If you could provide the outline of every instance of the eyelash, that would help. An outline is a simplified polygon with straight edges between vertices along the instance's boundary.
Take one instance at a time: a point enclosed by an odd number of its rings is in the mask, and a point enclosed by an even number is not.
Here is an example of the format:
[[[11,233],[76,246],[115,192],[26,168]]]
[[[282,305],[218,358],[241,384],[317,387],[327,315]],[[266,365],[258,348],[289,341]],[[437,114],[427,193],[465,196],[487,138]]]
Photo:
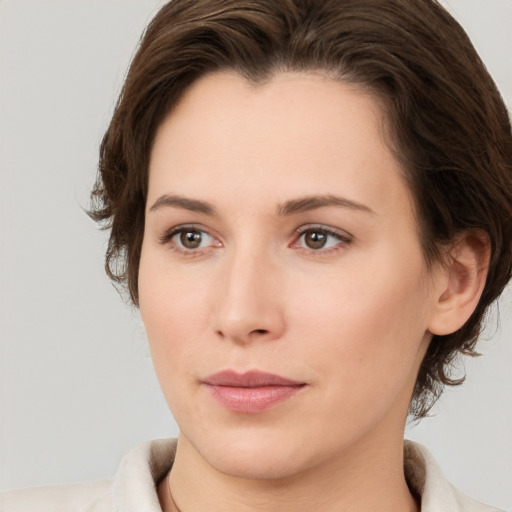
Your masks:
[[[323,255],[341,250],[347,246],[353,241],[353,237],[349,234],[345,232],[341,232],[331,228],[321,225],[309,225],[303,226],[296,230],[296,236],[294,240],[289,246],[303,250],[314,255]],[[166,232],[159,240],[162,245],[167,245],[173,250],[188,257],[200,256],[205,248],[193,249],[188,249],[180,247],[175,243],[171,243],[173,238],[178,235],[188,232],[198,232],[206,235],[215,241],[215,237],[199,226],[195,225],[182,225],[173,228]],[[318,232],[334,238],[338,241],[333,247],[315,249],[304,247],[300,247],[297,245],[300,239],[308,233]],[[221,245],[219,241],[218,248]]]
[[[181,225],[176,227],[172,228],[165,233],[159,240],[162,245],[167,245],[173,250],[185,256],[190,257],[201,255],[201,251],[205,248],[197,249],[188,249],[180,247],[175,243],[172,243],[172,239],[176,236],[188,232],[198,232],[206,235],[214,240],[216,239],[209,232],[202,227],[195,225]]]
[[[321,225],[309,225],[299,228],[296,232],[297,236],[296,240],[292,244],[292,246],[296,245],[300,239],[308,233],[315,232],[319,232],[334,238],[338,241],[333,247],[325,248],[321,248],[317,250],[305,247],[301,248],[307,251],[308,253],[319,256],[342,250],[353,241],[353,237],[346,232],[337,230]]]

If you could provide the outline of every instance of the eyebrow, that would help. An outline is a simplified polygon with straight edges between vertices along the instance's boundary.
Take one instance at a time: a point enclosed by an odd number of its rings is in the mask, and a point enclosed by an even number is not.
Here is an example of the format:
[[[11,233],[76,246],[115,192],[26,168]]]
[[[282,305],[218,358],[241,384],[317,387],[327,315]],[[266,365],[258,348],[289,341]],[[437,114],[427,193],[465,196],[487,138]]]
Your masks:
[[[211,216],[215,216],[216,212],[215,208],[207,202],[175,195],[168,195],[166,194],[159,197],[151,207],[149,211],[152,212],[164,207],[174,207],[192,211],[202,213]]]
[[[370,213],[375,213],[371,208],[361,203],[345,198],[327,194],[329,195],[313,195],[291,200],[279,205],[278,210],[279,215],[286,216],[300,213],[324,207],[332,206],[348,208],[354,210]]]
[[[342,197],[331,195],[311,195],[287,201],[279,205],[277,209],[278,215],[283,216],[288,216],[324,207],[332,206],[348,208],[353,210],[371,213],[375,213],[372,209],[361,203]],[[215,208],[210,204],[204,201],[181,196],[164,194],[158,198],[150,208],[150,212],[158,210],[164,207],[173,207],[196,212],[211,216],[217,216]]]

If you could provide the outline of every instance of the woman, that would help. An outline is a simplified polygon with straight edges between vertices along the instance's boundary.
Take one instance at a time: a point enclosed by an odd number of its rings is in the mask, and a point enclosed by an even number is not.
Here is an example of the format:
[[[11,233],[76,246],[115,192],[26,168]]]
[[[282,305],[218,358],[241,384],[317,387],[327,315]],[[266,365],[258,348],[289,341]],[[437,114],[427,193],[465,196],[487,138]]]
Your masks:
[[[149,26],[133,63],[102,147],[92,215],[112,228],[106,266],[111,277],[127,285],[133,303],[140,307],[160,384],[181,431],[178,442],[156,442],[138,449],[125,458],[116,482],[12,493],[4,496],[4,510],[118,510],[423,510],[492,510],[455,491],[443,478],[427,450],[402,441],[406,415],[422,418],[450,379],[450,363],[458,353],[472,353],[484,313],[509,280],[511,268],[511,128],[503,102],[462,29],[435,2],[395,0],[378,2],[258,1],[173,1],[164,7]]]

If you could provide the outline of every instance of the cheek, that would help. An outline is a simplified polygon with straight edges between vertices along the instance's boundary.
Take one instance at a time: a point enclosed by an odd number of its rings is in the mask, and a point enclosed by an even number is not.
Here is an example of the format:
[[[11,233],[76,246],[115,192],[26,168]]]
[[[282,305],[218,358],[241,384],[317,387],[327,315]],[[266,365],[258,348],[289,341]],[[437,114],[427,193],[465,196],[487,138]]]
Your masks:
[[[317,406],[322,413],[342,424],[344,419],[338,416],[351,411],[356,415],[378,417],[387,409],[408,380],[416,362],[420,343],[425,333],[426,297],[421,266],[410,263],[419,260],[414,254],[399,261],[394,251],[379,252],[378,258],[350,258],[330,270],[314,265],[314,271],[302,272],[290,265],[282,268],[280,293],[267,299],[285,316],[287,329],[282,339],[274,341],[265,356],[272,362],[277,358],[305,371],[317,381],[319,390]],[[220,349],[230,349],[224,341],[220,347],[216,342],[213,326],[216,307],[222,298],[222,282],[212,268],[200,275],[173,268],[166,262],[143,252],[139,276],[140,309],[147,333],[156,372],[171,409],[179,415],[183,408],[182,399],[195,391],[188,385],[196,376],[195,372],[208,362],[218,360]]]
[[[382,393],[386,387],[399,388],[415,369],[422,342],[425,337],[428,314],[428,297],[421,266],[405,265],[393,258],[386,262],[382,257],[377,264],[361,260],[345,272],[339,272],[324,280],[299,283],[294,295],[296,299],[292,312],[294,319],[290,322],[296,335],[303,340],[306,359],[316,366],[315,371],[320,374],[331,375],[333,384],[350,387],[356,398],[359,393]]]
[[[145,255],[143,250],[139,273],[139,304],[142,319],[144,323],[156,371],[160,380],[175,374],[173,367],[182,368],[187,366],[180,363],[186,355],[196,349],[202,338],[197,334],[205,328],[205,317],[210,306],[206,287],[204,282],[183,282],[179,273],[166,262],[162,262],[150,255]]]

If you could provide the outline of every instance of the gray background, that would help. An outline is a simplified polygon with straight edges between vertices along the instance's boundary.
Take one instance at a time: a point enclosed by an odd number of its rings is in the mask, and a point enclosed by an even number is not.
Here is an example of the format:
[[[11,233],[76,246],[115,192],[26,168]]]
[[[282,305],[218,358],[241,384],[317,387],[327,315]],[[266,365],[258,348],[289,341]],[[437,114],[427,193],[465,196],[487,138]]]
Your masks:
[[[0,464],[0,489],[112,477],[123,454],[138,443],[151,438],[177,435],[177,428],[165,404],[155,378],[139,313],[122,302],[102,271],[106,237],[83,212],[95,175],[98,145],[108,121],[128,63],[144,26],[163,2],[156,0],[50,1],[0,0],[0,221],[1,225]],[[474,498],[512,510],[512,294],[501,303],[501,329],[493,319],[480,349],[486,356],[466,363],[468,378],[464,386],[447,392],[434,411],[439,414],[408,430],[407,435],[428,445],[453,483]],[[512,106],[512,0],[451,0],[447,2],[470,35],[508,102]]]

